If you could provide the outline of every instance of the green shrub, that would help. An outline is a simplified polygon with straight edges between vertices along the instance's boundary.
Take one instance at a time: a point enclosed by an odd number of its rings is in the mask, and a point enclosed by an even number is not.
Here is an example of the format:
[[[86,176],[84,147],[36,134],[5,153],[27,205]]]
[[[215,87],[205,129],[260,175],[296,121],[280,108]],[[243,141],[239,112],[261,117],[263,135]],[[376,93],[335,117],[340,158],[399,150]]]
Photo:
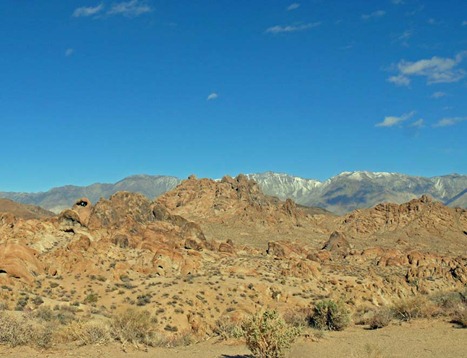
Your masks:
[[[266,310],[266,311],[257,313],[242,323],[243,334],[246,340],[246,344],[255,357],[260,358],[276,358],[283,357],[287,349],[289,349],[301,332],[300,328],[287,325],[283,318],[275,311]]]
[[[317,303],[314,308],[311,317],[309,318],[309,322],[311,326],[318,329],[322,329],[338,331],[342,330],[349,325],[350,321],[349,313],[344,304],[340,302],[335,302],[331,300],[324,300]]]
[[[99,297],[97,293],[89,293],[84,300],[85,305],[86,304],[90,304],[95,303],[98,301]]]

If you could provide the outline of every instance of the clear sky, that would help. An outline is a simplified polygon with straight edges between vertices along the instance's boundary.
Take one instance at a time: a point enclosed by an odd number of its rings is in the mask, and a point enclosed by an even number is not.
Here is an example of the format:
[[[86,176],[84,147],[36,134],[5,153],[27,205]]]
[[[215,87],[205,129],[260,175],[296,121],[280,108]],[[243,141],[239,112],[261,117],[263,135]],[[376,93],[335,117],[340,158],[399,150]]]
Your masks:
[[[282,0],[185,0],[77,0],[1,0],[0,6],[0,118],[1,130],[0,191],[40,191],[65,184],[86,185],[95,182],[114,182],[132,174],[159,174],[185,177],[192,173],[202,177],[218,178],[226,174],[263,172],[269,170],[322,180],[344,171],[362,170],[395,172],[427,176],[467,172],[467,0],[388,0],[382,1]]]

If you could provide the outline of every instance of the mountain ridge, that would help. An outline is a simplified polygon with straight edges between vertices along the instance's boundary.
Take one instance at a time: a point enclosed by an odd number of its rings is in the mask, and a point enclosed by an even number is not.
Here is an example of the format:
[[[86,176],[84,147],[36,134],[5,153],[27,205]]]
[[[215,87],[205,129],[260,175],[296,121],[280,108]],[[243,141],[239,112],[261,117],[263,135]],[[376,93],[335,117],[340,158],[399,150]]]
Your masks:
[[[399,173],[359,171],[346,171],[323,181],[268,171],[263,173],[245,174],[247,178],[255,180],[263,192],[268,195],[275,196],[282,200],[291,199],[298,204],[306,206],[320,207],[337,214],[344,214],[353,210],[368,208],[384,202],[403,203],[426,194],[441,202],[453,207],[467,208],[467,176],[456,173],[432,177],[412,176]],[[151,200],[173,189],[181,183],[181,179],[173,176],[137,174],[125,178],[115,183],[96,183],[86,186],[67,185],[53,188],[45,192],[32,193],[0,192],[0,197],[6,198],[25,204],[36,205],[57,213],[71,206],[77,198],[88,197],[92,202],[96,202],[102,197],[107,198],[118,191],[127,191],[141,193]]]

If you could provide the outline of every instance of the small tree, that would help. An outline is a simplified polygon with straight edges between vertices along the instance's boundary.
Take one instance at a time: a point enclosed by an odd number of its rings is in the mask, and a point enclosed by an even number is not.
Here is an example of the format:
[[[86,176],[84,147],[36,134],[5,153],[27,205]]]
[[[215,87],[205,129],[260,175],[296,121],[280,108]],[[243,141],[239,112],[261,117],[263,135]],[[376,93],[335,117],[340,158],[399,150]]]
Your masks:
[[[267,311],[257,313],[243,322],[242,327],[243,333],[248,347],[256,358],[277,358],[284,357],[285,351],[289,349],[301,332],[301,328],[289,326],[279,314],[273,310],[265,310]]]

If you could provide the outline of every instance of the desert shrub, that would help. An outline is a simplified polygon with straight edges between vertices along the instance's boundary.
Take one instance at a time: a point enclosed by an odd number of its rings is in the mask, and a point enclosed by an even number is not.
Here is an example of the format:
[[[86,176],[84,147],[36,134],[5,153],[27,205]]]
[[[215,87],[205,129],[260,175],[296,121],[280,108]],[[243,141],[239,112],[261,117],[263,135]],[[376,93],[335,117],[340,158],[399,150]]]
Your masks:
[[[460,305],[455,309],[453,315],[452,313],[453,321],[452,319],[453,322],[458,324],[463,328],[467,328],[467,304],[463,303],[465,304]]]
[[[462,307],[467,306],[467,302],[465,294],[466,293],[460,292],[453,291],[455,292],[439,292],[429,297],[430,301],[438,308],[440,315],[451,317],[455,316],[462,311]]]
[[[286,311],[283,315],[283,317],[286,323],[292,326],[297,327],[302,327],[306,326],[308,321],[308,317],[310,316],[310,310],[306,308],[301,308],[303,309],[290,309]]]
[[[131,343],[137,347],[141,344],[151,346],[157,345],[158,338],[155,330],[155,326],[150,314],[148,311],[135,309],[130,308],[123,312],[115,315],[111,323],[111,332],[114,338],[118,340],[124,344]]]
[[[185,330],[183,331],[178,333],[174,335],[164,337],[160,337],[159,339],[158,346],[171,347],[171,348],[176,347],[187,346],[192,344],[196,342],[196,340],[191,330]]]
[[[29,300],[29,297],[27,296],[20,296],[18,300],[15,309],[17,311],[23,311]]]
[[[32,315],[36,320],[43,322],[50,322],[56,324],[67,325],[75,320],[75,313],[69,309],[65,306],[59,307],[53,310],[48,306],[41,306],[33,312]]]
[[[429,301],[426,297],[420,296],[415,296],[415,297],[406,299],[402,299],[395,303],[392,309],[394,316],[395,317],[403,321],[409,321],[413,319],[425,318],[429,318],[439,314],[439,309],[433,302]]]
[[[52,321],[55,317],[55,314],[49,306],[42,306],[33,312],[34,317],[40,320],[48,322]]]
[[[255,357],[262,358],[276,358],[283,357],[287,349],[289,349],[301,332],[300,328],[289,326],[284,320],[276,311],[266,310],[267,311],[257,313],[242,323],[242,329],[248,347]]]
[[[40,325],[24,315],[20,315],[8,312],[0,312],[0,344],[4,344],[12,347],[24,345],[28,345],[37,346],[43,348],[47,348],[50,346],[52,337],[52,329],[48,326]]]
[[[31,301],[37,306],[38,306],[42,304],[43,303],[44,303],[43,299],[41,298],[43,297],[37,296]]]
[[[348,310],[342,302],[335,302],[332,300],[324,300],[318,302],[315,306],[311,315],[309,318],[309,322],[312,327],[319,329],[324,329],[338,331],[342,330],[349,325],[350,321],[350,316]]]
[[[66,335],[68,340],[75,341],[79,341],[82,345],[101,344],[109,343],[112,339],[110,331],[110,325],[106,322],[99,320],[90,320],[92,321],[82,322],[76,321],[71,323],[64,328],[62,335]]]
[[[90,304],[95,303],[98,301],[99,297],[97,293],[91,293],[87,295],[83,302],[86,304]]]
[[[29,341],[32,334],[32,328],[30,324],[26,324],[23,317],[6,312],[0,312],[0,343],[8,345],[13,347],[21,345],[26,345]]]
[[[371,316],[368,321],[369,328],[372,329],[379,329],[385,327],[390,323],[393,318],[393,316],[392,312],[389,308],[385,307],[381,307],[377,309],[376,309]]]
[[[228,317],[224,317],[218,320],[217,319],[213,332],[217,335],[223,340],[226,340],[230,338],[239,338],[243,336],[243,331],[239,322],[234,322]]]

